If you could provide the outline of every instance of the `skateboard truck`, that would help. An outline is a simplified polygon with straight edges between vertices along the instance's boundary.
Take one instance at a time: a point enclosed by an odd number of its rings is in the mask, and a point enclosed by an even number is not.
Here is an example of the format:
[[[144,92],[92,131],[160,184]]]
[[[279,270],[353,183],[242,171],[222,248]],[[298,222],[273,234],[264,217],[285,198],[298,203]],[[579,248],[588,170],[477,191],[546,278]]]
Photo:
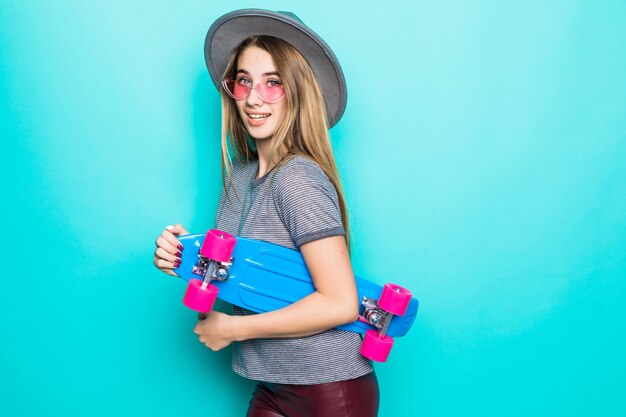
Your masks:
[[[203,283],[209,284],[212,280],[217,280],[222,282],[228,280],[230,266],[234,263],[234,258],[231,258],[229,262],[221,262],[210,259],[198,253],[198,262],[193,266],[192,271],[195,274],[203,277]]]
[[[366,308],[360,318],[360,320],[364,322],[372,325],[381,331],[381,335],[382,334],[386,333],[386,330],[394,314],[389,313],[378,307],[377,300],[368,297],[364,297],[361,304]]]
[[[363,315],[359,317],[359,320],[374,326],[377,330],[367,330],[361,348],[361,353],[366,357],[372,360],[380,362],[386,361],[395,340],[386,334],[390,323],[394,315],[400,316],[405,314],[412,296],[411,292],[400,286],[389,283],[385,284],[378,300],[366,297],[363,298],[362,304],[365,308]]]
[[[202,246],[199,251],[196,265],[192,268],[192,272],[203,277],[203,279],[191,279],[182,302],[193,310],[203,313],[207,313],[211,311],[216,298],[219,291],[217,287],[211,284],[212,280],[224,281],[228,280],[229,270],[235,259],[231,257],[236,241],[235,237],[225,232],[211,229],[207,232]]]

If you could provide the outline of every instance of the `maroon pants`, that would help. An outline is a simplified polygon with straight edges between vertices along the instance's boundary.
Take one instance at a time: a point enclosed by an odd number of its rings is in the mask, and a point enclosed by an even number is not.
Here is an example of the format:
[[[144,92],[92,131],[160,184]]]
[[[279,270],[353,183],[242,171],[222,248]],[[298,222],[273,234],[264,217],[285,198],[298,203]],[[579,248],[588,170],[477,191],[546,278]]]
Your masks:
[[[357,379],[312,385],[297,385],[266,383],[262,382],[258,383],[251,399],[247,417],[377,417],[379,402],[379,394],[377,378],[373,372]]]

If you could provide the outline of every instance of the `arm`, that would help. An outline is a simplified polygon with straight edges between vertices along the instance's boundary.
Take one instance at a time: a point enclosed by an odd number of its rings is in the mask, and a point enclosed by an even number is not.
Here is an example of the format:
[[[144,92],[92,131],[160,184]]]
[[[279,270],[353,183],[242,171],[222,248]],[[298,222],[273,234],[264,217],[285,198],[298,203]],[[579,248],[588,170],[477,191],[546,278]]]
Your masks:
[[[290,305],[275,311],[247,316],[229,316],[216,311],[202,316],[194,331],[199,335],[200,340],[213,350],[219,350],[232,342],[258,338],[286,338],[308,336],[354,321],[358,318],[358,297],[353,273],[345,241],[343,236],[333,236],[303,244],[300,249],[313,280],[315,291],[306,297]]]

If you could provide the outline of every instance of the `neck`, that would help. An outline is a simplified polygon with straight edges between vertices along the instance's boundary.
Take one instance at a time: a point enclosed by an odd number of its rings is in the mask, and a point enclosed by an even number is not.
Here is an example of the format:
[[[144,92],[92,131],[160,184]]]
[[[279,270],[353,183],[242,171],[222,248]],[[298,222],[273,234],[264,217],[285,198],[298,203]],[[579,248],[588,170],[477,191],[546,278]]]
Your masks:
[[[260,140],[255,140],[258,157],[259,164],[257,176],[256,178],[260,178],[267,174],[280,160],[286,153],[286,149],[281,148],[277,154],[272,159],[271,150],[271,139],[264,139]]]

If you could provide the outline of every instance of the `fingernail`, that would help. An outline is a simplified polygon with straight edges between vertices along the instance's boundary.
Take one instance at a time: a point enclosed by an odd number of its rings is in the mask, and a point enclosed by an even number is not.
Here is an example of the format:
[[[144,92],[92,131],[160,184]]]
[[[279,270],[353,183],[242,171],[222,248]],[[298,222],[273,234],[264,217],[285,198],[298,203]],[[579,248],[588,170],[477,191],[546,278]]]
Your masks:
[[[180,251],[178,253],[177,251],[175,255],[179,258],[183,255],[182,254]]]
[[[174,226],[172,225],[167,225],[166,228],[168,230],[173,230],[174,228]]]
[[[184,248],[182,244],[180,244],[176,247],[181,251],[184,249]]]
[[[175,260],[174,264],[175,266],[179,266],[181,263],[182,262],[181,259],[176,259],[178,260]]]

